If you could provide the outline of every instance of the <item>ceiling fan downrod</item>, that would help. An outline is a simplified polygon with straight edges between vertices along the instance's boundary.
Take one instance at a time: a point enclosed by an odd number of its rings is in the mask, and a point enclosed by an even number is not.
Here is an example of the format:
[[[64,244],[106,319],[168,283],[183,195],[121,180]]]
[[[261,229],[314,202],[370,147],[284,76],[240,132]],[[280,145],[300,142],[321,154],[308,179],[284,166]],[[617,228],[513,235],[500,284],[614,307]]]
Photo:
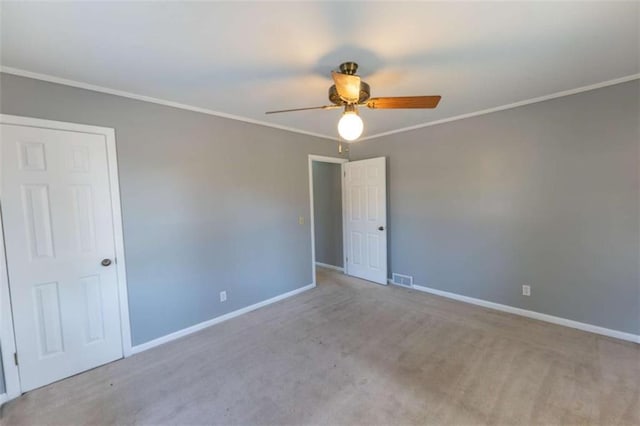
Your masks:
[[[357,71],[358,67],[358,64],[354,62],[345,62],[341,64],[340,64],[339,68],[341,72],[341,73],[349,75],[355,75]]]

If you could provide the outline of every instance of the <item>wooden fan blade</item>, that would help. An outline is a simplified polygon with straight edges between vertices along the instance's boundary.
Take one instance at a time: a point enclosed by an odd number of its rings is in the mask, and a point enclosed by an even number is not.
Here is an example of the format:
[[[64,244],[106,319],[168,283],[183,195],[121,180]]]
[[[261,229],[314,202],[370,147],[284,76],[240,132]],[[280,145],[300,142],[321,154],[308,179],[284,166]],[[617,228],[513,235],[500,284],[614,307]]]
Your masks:
[[[348,103],[354,103],[358,102],[360,95],[360,77],[355,75],[350,75],[332,71],[332,77],[335,83],[337,92],[342,100]]]
[[[299,111],[312,110],[325,110],[341,108],[343,107],[336,105],[327,105],[325,106],[309,107],[290,109],[283,110],[269,111],[264,113],[267,114],[271,114],[282,113]]]
[[[442,96],[410,96],[408,97],[391,97],[371,98],[366,102],[367,107],[374,109],[408,109],[431,108],[435,108],[438,104]]]

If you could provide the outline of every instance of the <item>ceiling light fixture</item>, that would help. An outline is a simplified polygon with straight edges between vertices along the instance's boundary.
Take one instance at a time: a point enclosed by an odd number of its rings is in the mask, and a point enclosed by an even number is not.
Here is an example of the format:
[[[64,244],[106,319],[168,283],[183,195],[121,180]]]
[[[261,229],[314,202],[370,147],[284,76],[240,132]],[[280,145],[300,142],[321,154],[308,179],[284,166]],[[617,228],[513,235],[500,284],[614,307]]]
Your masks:
[[[332,71],[331,75],[334,83],[329,89],[329,99],[331,104],[322,106],[298,108],[282,110],[269,111],[265,114],[287,113],[297,111],[345,109],[338,123],[338,132],[342,139],[348,142],[355,141],[363,134],[363,120],[359,117],[357,106],[364,106],[371,109],[428,109],[435,108],[441,99],[440,95],[422,96],[380,97],[370,98],[370,86],[359,77],[356,73],[358,66],[356,62],[344,62],[339,67],[339,71]]]
[[[350,104],[345,106],[345,111],[340,119],[338,123],[338,132],[343,139],[347,141],[354,141],[360,137],[363,132],[363,122],[359,115],[355,105]]]

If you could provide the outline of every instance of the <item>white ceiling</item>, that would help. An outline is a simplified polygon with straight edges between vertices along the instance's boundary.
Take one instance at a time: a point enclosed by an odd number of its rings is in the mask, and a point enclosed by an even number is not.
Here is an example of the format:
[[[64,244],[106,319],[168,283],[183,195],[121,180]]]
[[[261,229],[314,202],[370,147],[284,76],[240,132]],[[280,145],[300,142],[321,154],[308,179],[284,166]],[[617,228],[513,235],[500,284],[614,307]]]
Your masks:
[[[2,3],[1,32],[1,65],[167,100],[333,137],[340,111],[317,111],[265,116],[267,110],[328,104],[327,91],[331,83],[329,71],[348,59],[360,63],[360,74],[372,87],[372,96],[443,95],[437,110],[362,111],[366,136],[390,131],[640,73],[640,2],[469,2],[384,2],[214,2],[208,3],[150,2]]]

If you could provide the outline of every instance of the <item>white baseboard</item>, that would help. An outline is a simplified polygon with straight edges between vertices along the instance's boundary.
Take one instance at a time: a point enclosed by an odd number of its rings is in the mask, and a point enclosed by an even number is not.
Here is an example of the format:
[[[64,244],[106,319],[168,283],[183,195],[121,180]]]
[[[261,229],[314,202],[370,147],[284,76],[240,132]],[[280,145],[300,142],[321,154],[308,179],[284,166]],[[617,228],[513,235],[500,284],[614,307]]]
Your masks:
[[[344,268],[342,267],[337,266],[319,262],[315,262],[316,266],[317,266],[338,271],[343,272],[344,272]]]
[[[301,293],[316,287],[315,283],[294,290],[237,310],[212,319],[197,324],[136,346],[132,347],[132,354],[139,353],[152,348],[199,331],[206,328],[260,308],[274,303]]]
[[[509,313],[576,329],[619,339],[636,343],[640,343],[640,335],[633,334],[593,325],[563,318],[502,304],[497,303],[440,290],[414,284],[412,288],[416,290],[444,297],[455,300]]]
[[[6,402],[7,402],[9,398],[7,393],[4,393],[0,394],[0,406],[1,406]]]

